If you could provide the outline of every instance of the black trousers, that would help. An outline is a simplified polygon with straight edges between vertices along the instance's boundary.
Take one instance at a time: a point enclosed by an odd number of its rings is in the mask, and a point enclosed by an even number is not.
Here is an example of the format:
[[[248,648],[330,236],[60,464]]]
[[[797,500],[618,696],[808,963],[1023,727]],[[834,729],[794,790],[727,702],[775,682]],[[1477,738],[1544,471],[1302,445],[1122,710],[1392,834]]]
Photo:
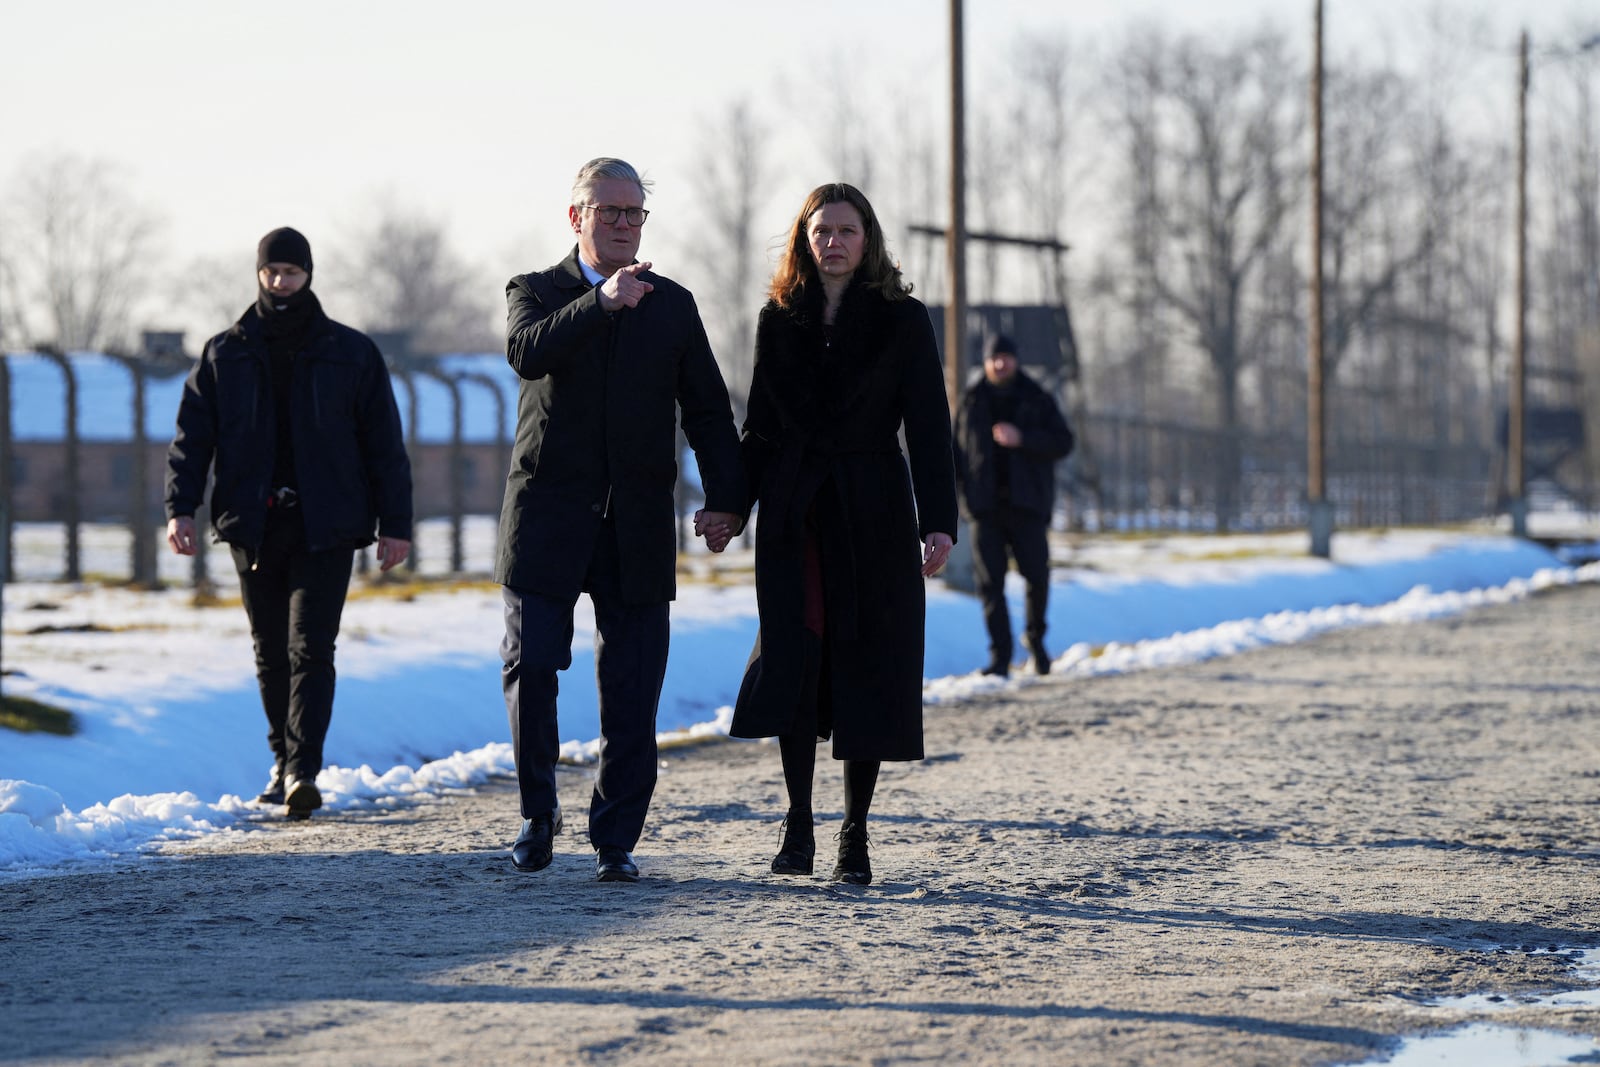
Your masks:
[[[991,662],[1010,663],[1013,652],[1012,629],[1004,591],[1008,552],[1026,584],[1025,634],[1031,646],[1039,647],[1045,634],[1049,589],[1048,519],[1044,515],[1005,506],[972,518],[970,526],[974,549],[974,572],[989,638]]]
[[[621,597],[618,552],[613,525],[602,524],[584,584],[596,614],[595,666],[598,689],[600,752],[589,812],[589,836],[593,847],[615,846],[632,852],[641,835],[657,778],[656,716],[667,662],[670,632],[668,603],[629,605]],[[559,756],[557,701],[559,672],[570,667],[575,598],[561,598],[503,587],[506,630],[502,645],[502,683],[511,731],[523,819],[553,811],[557,804],[555,769]]]
[[[335,645],[352,570],[354,551],[348,548],[311,552],[306,546],[302,513],[298,508],[270,510],[261,547],[255,558],[236,546],[231,551],[239,574],[241,595],[251,627],[259,689],[269,726],[268,740],[275,758],[289,777],[312,778],[322,769],[324,744],[331,719],[335,687]]]

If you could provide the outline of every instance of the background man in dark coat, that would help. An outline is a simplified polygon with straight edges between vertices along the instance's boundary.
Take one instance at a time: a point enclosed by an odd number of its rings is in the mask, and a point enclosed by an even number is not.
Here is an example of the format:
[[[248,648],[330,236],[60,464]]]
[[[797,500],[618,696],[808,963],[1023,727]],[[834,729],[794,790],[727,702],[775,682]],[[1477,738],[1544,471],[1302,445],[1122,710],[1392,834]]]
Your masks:
[[[585,163],[574,183],[567,215],[578,244],[563,262],[544,271],[516,276],[508,284],[507,358],[521,377],[517,433],[500,522],[495,579],[504,585],[503,684],[519,781],[522,826],[511,853],[516,869],[536,872],[549,864],[562,821],[556,792],[558,672],[570,666],[574,608],[580,591],[593,603],[601,744],[588,821],[600,881],[636,881],[639,873],[630,854],[641,834],[656,779],[655,717],[668,653],[669,603],[675,596],[676,414],[696,457],[706,498],[695,528],[719,552],[740,526],[745,501],[737,440],[728,395],[691,293],[635,259],[644,225],[646,184],[631,165],[612,157]]]
[[[334,651],[356,549],[376,541],[379,566],[386,571],[407,558],[412,534],[412,477],[389,375],[381,353],[367,336],[327,318],[311,288],[312,258],[307,238],[287,226],[266,234],[258,245],[258,298],[232,328],[211,338],[185,383],[168,458],[165,501],[168,543],[181,556],[198,549],[195,519],[212,467],[211,521],[216,537],[231,547],[253,636],[258,680],[275,761],[271,779],[256,801],[284,805],[290,818],[304,818],[323,803],[317,785],[335,689]]]
[[[1049,588],[1049,555],[1047,531],[1055,494],[1054,463],[1070,453],[1075,440],[1055,400],[1019,368],[1015,345],[1007,335],[996,335],[986,343],[982,376],[975,376],[964,392],[957,414],[954,440],[956,473],[963,511],[971,527],[975,575],[990,643],[990,660],[983,673],[1004,676],[1009,673],[1013,650],[1011,625],[1004,592],[1008,550],[1026,584],[1025,641],[1037,673],[1048,674],[1051,660],[1044,644]]]

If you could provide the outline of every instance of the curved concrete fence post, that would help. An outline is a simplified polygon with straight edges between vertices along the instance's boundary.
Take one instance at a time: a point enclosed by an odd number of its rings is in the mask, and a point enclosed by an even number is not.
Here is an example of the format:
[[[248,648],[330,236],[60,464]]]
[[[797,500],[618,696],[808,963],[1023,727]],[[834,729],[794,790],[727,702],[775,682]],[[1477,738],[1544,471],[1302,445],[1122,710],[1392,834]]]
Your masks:
[[[81,453],[78,418],[78,378],[69,356],[55,346],[42,346],[37,349],[39,354],[57,365],[63,373],[65,390],[63,439],[64,463],[62,482],[62,516],[64,527],[64,570],[62,578],[70,583],[82,580],[80,528],[82,520],[81,495]]]

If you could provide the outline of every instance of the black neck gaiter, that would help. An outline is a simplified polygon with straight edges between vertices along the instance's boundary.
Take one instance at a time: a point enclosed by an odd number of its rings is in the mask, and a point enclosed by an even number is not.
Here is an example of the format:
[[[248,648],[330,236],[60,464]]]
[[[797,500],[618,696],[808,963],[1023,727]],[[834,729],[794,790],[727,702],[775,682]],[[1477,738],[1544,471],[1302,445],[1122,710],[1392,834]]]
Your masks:
[[[287,297],[270,294],[264,287],[259,288],[257,306],[268,353],[276,424],[273,488],[298,488],[293,448],[292,397],[296,358],[304,351],[312,325],[321,315],[320,303],[308,285]]]
[[[288,296],[279,296],[269,293],[265,287],[258,284],[257,312],[261,319],[265,336],[269,339],[292,337],[303,333],[320,311],[320,303],[308,285]]]

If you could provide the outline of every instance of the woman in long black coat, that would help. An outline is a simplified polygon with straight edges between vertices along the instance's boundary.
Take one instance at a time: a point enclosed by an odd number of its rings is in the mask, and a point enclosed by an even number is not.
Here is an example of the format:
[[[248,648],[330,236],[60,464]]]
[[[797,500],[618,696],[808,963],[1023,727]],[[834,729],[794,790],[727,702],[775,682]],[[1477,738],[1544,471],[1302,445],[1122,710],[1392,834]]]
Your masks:
[[[731,732],[736,737],[779,737],[789,804],[774,873],[811,874],[814,856],[812,784],[817,741],[832,737],[834,758],[845,761],[845,813],[834,880],[864,885],[871,881],[865,823],[882,760],[921,760],[925,579],[942,570],[952,545],[957,518],[949,417],[941,364],[926,307],[913,298],[886,250],[879,222],[866,198],[850,184],[829,184],[810,193],[793,224],[758,324],[755,363],[741,446],[757,507],[756,580],[760,629],[736,703]]]

